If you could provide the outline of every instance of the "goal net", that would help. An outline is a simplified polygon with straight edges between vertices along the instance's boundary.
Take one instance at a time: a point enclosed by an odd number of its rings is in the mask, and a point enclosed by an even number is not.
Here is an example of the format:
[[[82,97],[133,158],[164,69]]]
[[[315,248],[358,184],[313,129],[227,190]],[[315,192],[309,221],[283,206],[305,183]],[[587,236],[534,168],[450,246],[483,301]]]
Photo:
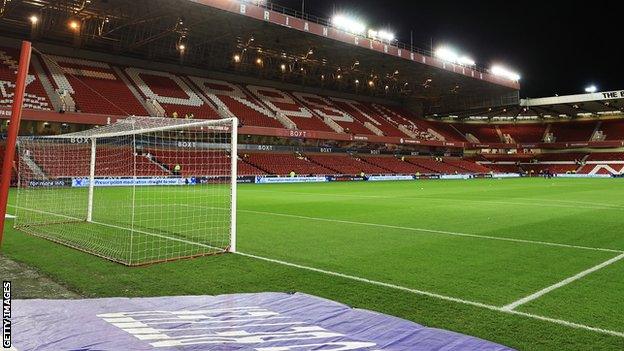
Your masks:
[[[236,249],[236,141],[237,119],[209,120],[185,120],[149,117],[132,117],[110,125],[81,132],[49,137],[21,137],[18,142],[19,172],[15,225],[17,229],[120,263],[133,266],[232,251]]]

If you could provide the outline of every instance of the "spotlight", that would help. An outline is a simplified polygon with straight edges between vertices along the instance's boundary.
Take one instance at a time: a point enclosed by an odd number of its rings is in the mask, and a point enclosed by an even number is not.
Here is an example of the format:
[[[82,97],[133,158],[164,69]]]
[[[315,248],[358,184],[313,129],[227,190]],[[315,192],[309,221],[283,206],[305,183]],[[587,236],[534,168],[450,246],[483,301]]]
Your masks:
[[[185,44],[179,44],[178,47],[179,51],[183,51],[182,52],[186,50],[186,48]]]
[[[370,80],[368,83],[369,87],[374,87],[374,81]]]
[[[36,15],[33,15],[29,17],[29,21],[34,25],[38,23],[39,19]]]
[[[280,67],[281,71],[284,72],[286,71],[286,66],[285,64],[281,64]]]
[[[235,54],[233,57],[234,62],[236,63],[240,63],[241,59],[241,56],[239,54]]]
[[[68,25],[71,30],[77,31],[80,27],[80,26],[79,22],[75,20],[71,20]]]
[[[263,64],[263,60],[261,58],[257,58],[256,60],[256,64],[258,65],[262,65]]]
[[[595,85],[591,85],[587,87],[586,86],[585,91],[587,93],[595,93],[597,91],[597,87]]]

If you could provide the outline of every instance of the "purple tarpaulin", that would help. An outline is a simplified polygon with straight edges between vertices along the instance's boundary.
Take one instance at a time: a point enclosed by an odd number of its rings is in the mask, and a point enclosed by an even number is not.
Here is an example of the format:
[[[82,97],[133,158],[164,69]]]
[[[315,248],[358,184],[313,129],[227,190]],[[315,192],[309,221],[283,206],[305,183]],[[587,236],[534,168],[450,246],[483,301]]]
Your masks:
[[[215,296],[200,296],[137,298],[116,298],[81,300],[17,300],[13,302],[13,344],[18,351],[43,350],[101,350],[112,351],[177,350],[194,351],[198,350],[223,351],[245,350],[266,351],[297,351],[312,350],[337,351],[356,350],[360,351],[409,350],[470,351],[476,350],[507,351],[512,349],[494,343],[448,331],[424,327],[415,323],[370,311],[355,309],[335,302],[304,294],[261,293]]]

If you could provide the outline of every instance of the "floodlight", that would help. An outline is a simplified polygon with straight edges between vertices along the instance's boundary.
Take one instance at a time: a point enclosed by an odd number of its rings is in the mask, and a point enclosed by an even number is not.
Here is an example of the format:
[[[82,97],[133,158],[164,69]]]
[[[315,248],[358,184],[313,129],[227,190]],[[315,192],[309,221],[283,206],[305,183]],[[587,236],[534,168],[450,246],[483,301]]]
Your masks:
[[[285,64],[281,64],[280,67],[281,71],[284,72],[286,71],[286,66]]]
[[[444,46],[437,48],[434,53],[436,57],[448,62],[455,63],[459,60],[459,56],[456,51],[451,48]]]
[[[591,85],[585,88],[585,92],[590,93],[595,93],[597,91],[597,87],[595,85]]]
[[[366,25],[357,20],[344,15],[335,15],[332,19],[333,25],[338,28],[354,34],[363,34],[366,30]]]
[[[466,66],[475,66],[476,64],[476,62],[471,58],[467,56],[463,56],[458,58],[457,63]]]
[[[495,65],[491,67],[490,72],[495,75],[515,81],[519,81],[520,80],[520,76],[519,74],[504,67],[499,65]]]
[[[36,15],[33,15],[29,17],[29,21],[34,25],[38,23],[39,19]]]
[[[233,57],[233,59],[235,63],[239,63],[241,60],[241,56],[239,54],[235,54]]]
[[[391,32],[383,30],[380,30],[378,33],[379,38],[386,41],[391,42],[395,40],[395,34]]]

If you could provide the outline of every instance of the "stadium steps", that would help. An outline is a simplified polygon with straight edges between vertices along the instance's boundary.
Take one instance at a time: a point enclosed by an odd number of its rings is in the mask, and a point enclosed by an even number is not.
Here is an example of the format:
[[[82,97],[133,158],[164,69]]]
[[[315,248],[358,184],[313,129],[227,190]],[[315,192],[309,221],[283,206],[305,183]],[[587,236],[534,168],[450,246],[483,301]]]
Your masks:
[[[32,173],[37,179],[46,180],[48,179],[48,177],[43,170],[30,156],[25,153],[21,155],[21,159],[28,167],[31,171]]]
[[[239,154],[239,160],[245,164],[257,169],[265,173],[265,174],[269,174],[273,175],[273,173],[266,169],[261,165],[250,161],[246,154],[241,157]]]
[[[324,164],[318,161],[318,159],[316,159],[313,157],[307,157],[307,155],[306,154],[306,158],[311,162],[319,166],[324,167],[334,172],[336,173],[334,174],[341,174],[342,172],[332,166],[333,165]]]
[[[373,166],[377,167],[386,171],[391,174],[394,174],[395,172],[386,167],[385,167],[382,165],[376,164],[372,162],[371,162],[365,158],[362,157],[361,160],[361,162],[363,162]]]
[[[171,170],[168,165],[167,165],[159,160],[158,159],[158,158],[152,155],[151,157],[147,157],[146,155],[146,159],[161,169],[169,175],[172,173]]]

